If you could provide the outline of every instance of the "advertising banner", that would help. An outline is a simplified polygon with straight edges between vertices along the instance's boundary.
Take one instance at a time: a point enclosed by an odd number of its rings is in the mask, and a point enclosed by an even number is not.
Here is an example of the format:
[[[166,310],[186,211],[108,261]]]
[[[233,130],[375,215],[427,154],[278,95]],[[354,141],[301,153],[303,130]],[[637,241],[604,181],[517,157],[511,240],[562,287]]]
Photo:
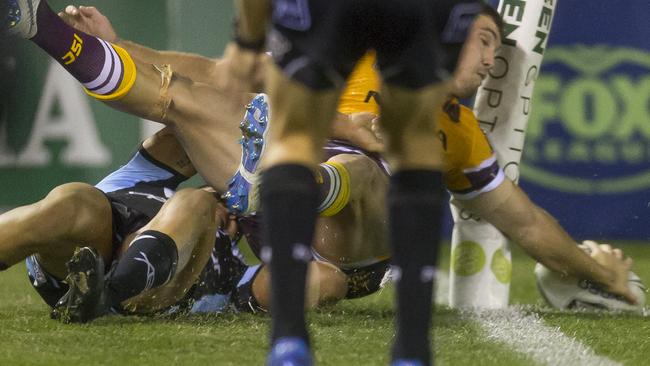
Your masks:
[[[536,84],[520,169],[520,184],[536,203],[548,210],[576,239],[624,239],[647,240],[650,236],[650,119],[650,23],[647,19],[650,14],[650,5],[647,0],[629,0],[624,2],[567,0],[558,3],[540,74]]]

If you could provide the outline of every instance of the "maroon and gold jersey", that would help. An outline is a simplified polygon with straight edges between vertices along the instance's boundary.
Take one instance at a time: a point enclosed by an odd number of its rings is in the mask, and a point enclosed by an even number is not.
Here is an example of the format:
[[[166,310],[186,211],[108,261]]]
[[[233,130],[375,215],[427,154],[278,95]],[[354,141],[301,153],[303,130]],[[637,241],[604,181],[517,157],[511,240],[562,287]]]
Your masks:
[[[504,174],[498,165],[497,159],[472,110],[463,106],[456,98],[448,100],[438,114],[438,134],[444,147],[445,179],[446,188],[458,199],[469,199],[483,192],[489,191],[497,187],[504,180]],[[340,99],[338,111],[347,114],[361,112],[379,113],[378,94],[380,80],[375,68],[375,61],[373,53],[369,53],[360,60],[347,82],[347,86]]]

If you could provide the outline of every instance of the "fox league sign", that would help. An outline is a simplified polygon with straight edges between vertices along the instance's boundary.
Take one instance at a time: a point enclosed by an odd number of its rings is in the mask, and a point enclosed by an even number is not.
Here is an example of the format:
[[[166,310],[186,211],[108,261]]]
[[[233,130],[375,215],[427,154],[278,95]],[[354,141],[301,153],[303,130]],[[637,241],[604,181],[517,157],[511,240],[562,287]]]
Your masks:
[[[647,240],[650,236],[650,100],[650,31],[648,0],[629,0],[622,2],[596,0],[592,1],[559,1],[540,73],[536,84],[520,170],[520,183],[534,201],[553,214],[576,239],[632,239]]]

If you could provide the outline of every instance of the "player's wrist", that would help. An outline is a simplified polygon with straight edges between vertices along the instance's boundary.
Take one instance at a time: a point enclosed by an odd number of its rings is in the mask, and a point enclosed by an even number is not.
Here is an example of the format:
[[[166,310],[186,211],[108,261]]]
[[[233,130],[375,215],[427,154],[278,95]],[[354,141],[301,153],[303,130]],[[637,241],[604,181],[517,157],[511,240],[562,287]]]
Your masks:
[[[614,270],[606,267],[601,264],[599,264],[595,274],[594,282],[595,282],[601,285],[606,289],[611,289],[615,287],[618,281],[618,273]]]
[[[233,26],[234,33],[233,38],[234,43],[240,48],[251,51],[260,53],[264,51],[266,42],[266,36],[264,32],[254,36],[249,34],[241,29],[242,28],[239,21],[235,19]]]

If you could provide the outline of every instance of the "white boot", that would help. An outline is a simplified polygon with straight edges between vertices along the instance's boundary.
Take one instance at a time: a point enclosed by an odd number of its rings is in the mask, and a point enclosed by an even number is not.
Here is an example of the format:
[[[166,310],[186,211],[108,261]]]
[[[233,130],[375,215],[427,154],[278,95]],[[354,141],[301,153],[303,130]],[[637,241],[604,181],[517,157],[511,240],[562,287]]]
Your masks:
[[[5,31],[7,34],[22,38],[29,39],[35,36],[37,32],[37,22],[36,15],[39,4],[41,0],[3,0],[7,9]]]

